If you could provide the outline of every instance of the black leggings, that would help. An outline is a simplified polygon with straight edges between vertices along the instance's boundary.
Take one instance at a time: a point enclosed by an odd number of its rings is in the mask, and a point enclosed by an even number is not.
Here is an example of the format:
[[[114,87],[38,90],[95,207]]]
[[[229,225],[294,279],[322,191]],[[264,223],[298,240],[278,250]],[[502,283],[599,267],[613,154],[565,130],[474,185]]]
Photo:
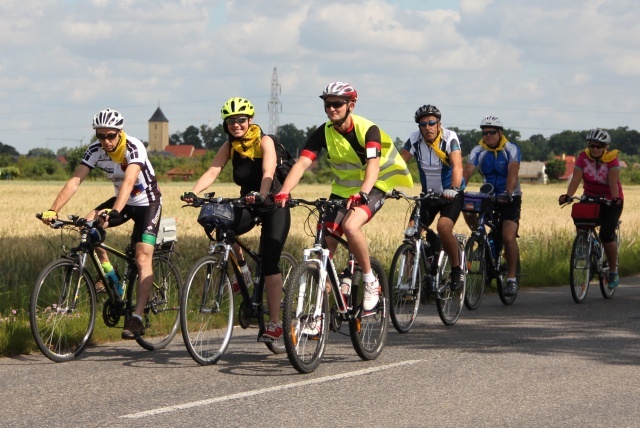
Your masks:
[[[290,228],[290,208],[277,208],[272,205],[268,207],[246,208],[234,208],[235,219],[232,228],[238,236],[246,233],[254,227],[253,218],[258,217],[262,219],[262,224],[259,253],[262,259],[262,272],[264,276],[274,275],[280,273],[279,266],[280,257]]]

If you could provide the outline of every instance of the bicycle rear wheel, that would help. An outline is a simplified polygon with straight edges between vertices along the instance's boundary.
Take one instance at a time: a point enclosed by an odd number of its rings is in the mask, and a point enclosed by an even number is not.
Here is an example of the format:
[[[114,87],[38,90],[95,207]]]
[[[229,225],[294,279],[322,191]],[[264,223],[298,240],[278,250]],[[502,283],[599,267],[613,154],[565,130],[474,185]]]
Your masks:
[[[329,310],[328,299],[324,283],[319,287],[320,273],[317,263],[313,262],[305,262],[297,266],[291,274],[285,286],[285,297],[283,319],[283,333],[285,346],[288,358],[293,367],[300,373],[311,373],[317,368],[321,361],[325,349],[329,325],[328,321]],[[318,307],[318,293],[320,289],[322,294],[320,307]]]
[[[384,347],[388,330],[388,312],[389,292],[387,280],[384,268],[380,262],[374,258],[370,258],[372,269],[380,284],[380,293],[378,305],[374,310],[364,314],[362,308],[362,304],[364,297],[364,284],[362,272],[358,269],[354,274],[352,281],[352,293],[351,298],[356,300],[357,304],[352,306],[356,312],[349,317],[349,328],[352,344],[359,357],[364,360],[372,360],[377,358],[381,353]],[[358,294],[353,294],[354,289],[353,285]]]
[[[439,280],[439,290],[437,293],[436,305],[441,321],[446,325],[454,325],[459,319],[464,303],[465,287],[464,285],[456,291],[452,291],[450,287],[452,266],[449,258],[445,253],[442,265],[440,267]],[[459,246],[460,253],[464,250]]]
[[[612,289],[608,287],[608,278],[604,279],[603,276],[606,272],[607,276],[611,269],[607,268],[600,277],[600,288],[602,296],[606,299],[611,299],[615,292],[616,288]],[[617,256],[616,265],[619,273],[620,266],[619,268],[620,237],[620,230],[618,225],[616,233]],[[606,261],[606,255],[605,258]]]
[[[148,301],[143,314],[143,323],[145,330],[145,335],[136,337],[137,344],[150,351],[164,348],[173,340],[178,330],[180,323],[179,311],[180,301],[180,294],[182,287],[182,280],[177,268],[166,255],[154,255],[153,262],[153,282]],[[137,298],[137,287],[130,287],[131,293],[129,301],[134,309]]]
[[[468,310],[474,310],[478,308],[482,300],[484,292],[486,278],[487,274],[484,241],[480,236],[472,235],[467,242],[465,247],[467,268],[464,303]]]
[[[570,266],[570,274],[571,292],[573,299],[576,303],[582,303],[586,298],[590,283],[593,277],[591,262],[591,253],[589,244],[588,233],[582,231],[578,231],[572,247]]]
[[[61,258],[53,261],[46,266],[40,274],[32,292],[29,309],[31,332],[38,347],[45,356],[56,362],[70,361],[78,356],[83,352],[89,341],[95,325],[96,309],[96,297],[93,280],[85,270],[81,276],[76,264],[71,259]]]
[[[198,260],[191,269],[187,277],[181,299],[180,310],[180,318],[184,342],[189,353],[194,360],[202,365],[208,365],[216,363],[228,347],[233,331],[234,307],[232,287],[224,263],[224,255],[220,253],[215,253]]]
[[[283,318],[284,297],[286,284],[288,278],[297,264],[295,257],[289,253],[282,251],[280,259],[279,266],[283,281],[282,294],[280,306],[279,321],[282,322]],[[268,349],[275,354],[282,354],[286,352],[286,349],[284,343],[284,339],[281,335],[280,339],[265,343]],[[265,325],[269,319],[266,290],[263,293],[263,317]]]
[[[418,266],[418,271],[416,276],[415,283],[412,283],[413,272],[415,264],[418,261],[415,255],[415,250],[412,244],[405,242],[399,246],[394,255],[392,261],[389,275],[390,295],[390,312],[391,320],[396,330],[400,333],[405,333],[409,332],[415,321],[419,307],[421,288],[421,279],[425,272],[421,270],[421,266]]]

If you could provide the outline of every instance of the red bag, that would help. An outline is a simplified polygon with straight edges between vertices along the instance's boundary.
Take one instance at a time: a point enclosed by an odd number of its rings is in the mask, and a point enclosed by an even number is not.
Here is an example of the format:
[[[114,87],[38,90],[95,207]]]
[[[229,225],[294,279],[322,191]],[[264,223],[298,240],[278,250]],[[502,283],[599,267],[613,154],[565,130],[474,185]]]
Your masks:
[[[576,226],[591,227],[595,226],[599,218],[600,212],[600,203],[590,203],[580,202],[582,203],[577,203],[572,206],[572,211],[571,215],[573,219]]]

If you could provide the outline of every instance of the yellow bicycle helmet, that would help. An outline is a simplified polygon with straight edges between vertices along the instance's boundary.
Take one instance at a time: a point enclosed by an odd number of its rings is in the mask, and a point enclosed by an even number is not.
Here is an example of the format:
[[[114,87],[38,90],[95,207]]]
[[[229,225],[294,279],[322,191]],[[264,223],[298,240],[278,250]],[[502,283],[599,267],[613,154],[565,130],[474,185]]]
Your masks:
[[[254,114],[254,106],[246,99],[238,97],[234,97],[226,101],[221,110],[221,116],[223,120],[230,116],[243,114],[253,118]]]

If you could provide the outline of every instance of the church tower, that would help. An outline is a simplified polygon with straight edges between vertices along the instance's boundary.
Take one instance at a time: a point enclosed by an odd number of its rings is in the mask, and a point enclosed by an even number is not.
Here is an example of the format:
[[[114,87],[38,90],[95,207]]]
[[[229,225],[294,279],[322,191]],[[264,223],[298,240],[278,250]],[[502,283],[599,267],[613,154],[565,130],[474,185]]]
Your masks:
[[[149,140],[148,152],[158,151],[164,151],[169,144],[169,122],[163,113],[159,106],[158,107],[155,112],[149,120],[149,125],[148,142]]]

